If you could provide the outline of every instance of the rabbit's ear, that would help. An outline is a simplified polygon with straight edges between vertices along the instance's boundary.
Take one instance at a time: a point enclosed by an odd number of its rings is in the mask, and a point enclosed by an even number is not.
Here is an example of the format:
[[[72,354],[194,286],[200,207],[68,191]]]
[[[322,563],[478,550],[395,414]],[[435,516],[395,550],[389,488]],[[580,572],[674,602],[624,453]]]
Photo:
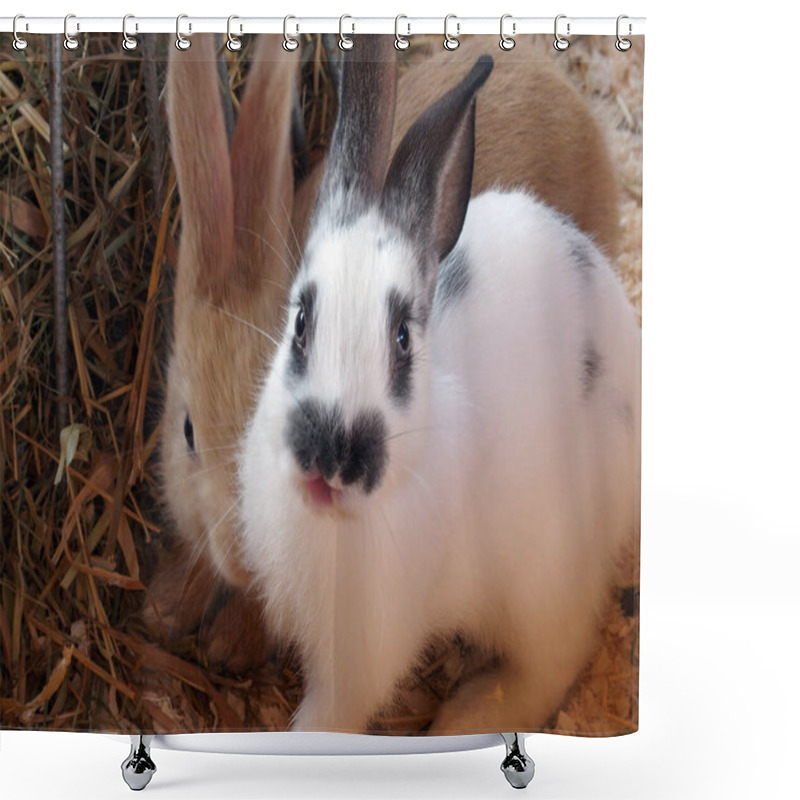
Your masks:
[[[281,36],[263,35],[258,37],[231,148],[231,169],[234,191],[234,219],[237,254],[237,284],[250,291],[254,286],[275,286],[276,295],[281,285],[288,285],[292,277],[286,273],[291,257],[289,246],[293,189],[290,136],[293,89],[299,64],[298,54],[284,51]]]
[[[322,181],[318,208],[334,215],[337,222],[344,222],[351,216],[358,213],[378,198],[385,173],[392,136],[397,78],[394,37],[386,35],[358,35],[353,48],[343,54],[342,82],[337,119],[334,129],[327,163],[328,167]]]
[[[422,246],[433,251],[440,261],[453,248],[460,234],[470,197],[474,159],[475,95],[491,73],[493,62],[489,55],[480,57],[471,71],[461,82],[426,110],[409,130],[398,147],[387,175],[381,200],[382,209],[390,219],[417,238],[422,237]]]
[[[194,35],[192,39],[192,47],[185,51],[172,50],[169,68],[167,92],[167,110],[171,134],[171,148],[177,176],[181,200],[183,230],[181,239],[180,280],[184,286],[192,285],[200,296],[217,297],[227,281],[233,265],[233,194],[226,132],[220,95],[213,35]]]

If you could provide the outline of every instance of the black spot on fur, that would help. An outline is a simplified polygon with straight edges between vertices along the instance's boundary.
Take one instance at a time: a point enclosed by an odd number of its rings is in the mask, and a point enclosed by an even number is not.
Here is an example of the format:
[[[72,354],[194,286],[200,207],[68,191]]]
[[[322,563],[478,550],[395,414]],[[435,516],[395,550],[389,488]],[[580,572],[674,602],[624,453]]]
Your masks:
[[[400,406],[407,406],[411,398],[412,390],[413,360],[414,361],[413,353],[410,353],[406,359],[395,365],[391,374],[390,389],[392,397],[397,401]]]
[[[571,217],[555,210],[553,212],[557,218],[560,225],[564,230],[565,237],[570,243],[570,256],[579,272],[586,280],[590,280],[597,267],[596,250],[591,241],[583,232]]]
[[[588,397],[594,388],[603,371],[603,359],[595,348],[593,343],[587,342],[584,346],[582,358],[582,378],[584,390],[584,397]]]
[[[316,467],[327,481],[339,474],[343,483],[349,485],[362,481],[364,492],[369,493],[378,485],[384,472],[386,459],[385,444],[386,431],[382,415],[377,410],[365,411],[358,415],[349,430],[345,425],[341,408],[337,405],[326,407],[316,400],[304,400],[291,412],[286,432],[286,440],[302,470],[310,471]]]
[[[456,302],[467,293],[471,282],[471,273],[469,261],[464,247],[455,247],[442,262],[439,269],[434,303],[440,309],[445,308],[452,303]]]
[[[299,346],[295,339],[292,343],[288,368],[290,376],[297,378],[304,376],[307,368],[308,354],[312,344],[315,325],[317,288],[315,282],[310,282],[300,291],[298,304],[293,306],[294,313],[291,320],[293,326],[299,308],[304,308],[306,329],[306,343],[304,348]]]
[[[412,320],[412,300],[396,290],[391,290],[387,297],[387,316],[389,321],[388,336],[389,346],[388,350],[390,379],[389,384],[391,396],[402,406],[407,405],[411,397],[412,387],[413,361],[413,340],[409,351],[404,359],[398,360],[396,354],[396,338],[401,322]]]
[[[597,266],[594,256],[594,250],[588,242],[583,238],[573,240],[570,254],[578,270],[585,279],[590,279]]]

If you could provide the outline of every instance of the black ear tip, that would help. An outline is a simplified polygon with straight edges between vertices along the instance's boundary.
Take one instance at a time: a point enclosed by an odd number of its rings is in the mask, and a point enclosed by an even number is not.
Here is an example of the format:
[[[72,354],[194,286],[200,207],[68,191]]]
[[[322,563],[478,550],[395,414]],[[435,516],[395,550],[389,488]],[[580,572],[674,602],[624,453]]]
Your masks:
[[[494,61],[491,55],[487,54],[482,54],[477,60],[471,72],[472,82],[476,89],[480,87],[487,80],[493,69]]]

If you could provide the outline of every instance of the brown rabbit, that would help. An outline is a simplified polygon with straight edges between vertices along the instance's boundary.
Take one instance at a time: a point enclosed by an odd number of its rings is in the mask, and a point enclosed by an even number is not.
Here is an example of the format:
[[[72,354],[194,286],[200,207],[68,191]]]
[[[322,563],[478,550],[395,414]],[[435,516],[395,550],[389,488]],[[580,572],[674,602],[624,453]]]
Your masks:
[[[165,555],[149,588],[153,604],[144,609],[146,622],[175,636],[198,625],[222,587],[247,587],[249,572],[240,562],[235,533],[236,510],[233,501],[234,447],[248,414],[259,366],[269,359],[272,344],[266,332],[274,329],[292,273],[289,243],[293,188],[290,145],[291,98],[299,62],[297,56],[282,50],[280,37],[259,37],[230,151],[222,111],[213,36],[195,35],[190,50],[172,53],[167,86],[167,106],[173,156],[181,199],[182,228],[174,292],[174,342],[169,364],[166,403],[161,429],[164,494],[179,542],[176,550]],[[255,630],[252,655],[257,661],[265,651],[257,606],[242,593],[234,594],[217,625],[231,640]],[[212,660],[224,656],[229,666],[238,662],[222,652],[211,653]],[[222,651],[230,647],[213,635]]]
[[[422,63],[415,62],[399,81],[392,153],[422,109],[428,107],[444,92],[444,87],[464,77],[481,54],[490,53],[495,59],[495,69],[485,85],[476,116],[476,156],[472,187],[473,196],[493,187],[532,189],[542,201],[567,215],[611,257],[617,255],[619,232],[617,183],[603,135],[584,99],[551,58],[552,47],[541,49],[541,37],[521,36],[512,51],[501,51],[494,36],[464,36],[456,52],[446,51],[437,40],[430,56]],[[416,72],[424,72],[426,80],[414,78]]]
[[[237,670],[264,660],[270,649],[260,621],[260,604],[248,595],[249,570],[240,561],[236,537],[237,516],[232,464],[237,440],[254,401],[259,368],[269,358],[270,342],[291,276],[289,266],[300,249],[325,163],[320,163],[292,197],[289,146],[291,88],[299,62],[281,50],[281,37],[260,37],[230,156],[225,139],[211,37],[195,36],[190,51],[174,54],[170,66],[168,111],[183,212],[183,228],[175,293],[175,341],[168,379],[167,406],[162,424],[165,495],[182,547],[165,556],[149,589],[159,613],[150,606],[146,618],[156,626],[161,618],[171,636],[196,628],[205,614],[214,621],[207,633],[209,658]],[[556,67],[541,57],[533,42],[521,36],[514,51],[501,53],[495,36],[465,37],[455,54],[433,44],[431,57],[413,57],[399,79],[393,150],[418,114],[464,74],[482,52],[493,54],[496,64],[478,105],[473,195],[491,186],[532,188],[547,203],[567,214],[610,255],[616,255],[618,236],[616,181],[601,133],[583,99]]]

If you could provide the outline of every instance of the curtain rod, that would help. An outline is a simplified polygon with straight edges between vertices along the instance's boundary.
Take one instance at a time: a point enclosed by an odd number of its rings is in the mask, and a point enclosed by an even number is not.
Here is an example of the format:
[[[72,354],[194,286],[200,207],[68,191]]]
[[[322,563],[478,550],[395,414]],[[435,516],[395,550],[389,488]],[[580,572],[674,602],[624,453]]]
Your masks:
[[[308,33],[380,33],[410,36],[417,34],[445,34],[445,17],[353,17],[346,15],[342,17],[232,17],[230,30],[237,36],[262,33],[298,35]],[[16,19],[16,34],[64,34],[65,30],[72,36],[90,33],[123,33],[123,17],[82,17],[74,14],[67,17],[29,17],[20,15]],[[137,17],[129,14],[124,27],[129,35],[148,33],[176,33],[178,26],[181,34],[187,36],[193,33],[228,33],[229,17],[199,17],[182,14],[179,19],[174,17]],[[617,17],[573,17],[559,14],[558,31],[563,36],[588,35],[617,35]],[[500,33],[500,17],[461,17],[449,15],[446,26],[451,36]],[[554,33],[555,17],[516,17],[505,15],[503,30],[509,35]],[[622,17],[620,34],[626,36],[644,35],[646,18],[642,17]],[[2,16],[0,20],[0,32],[11,33],[15,30],[15,17]]]

